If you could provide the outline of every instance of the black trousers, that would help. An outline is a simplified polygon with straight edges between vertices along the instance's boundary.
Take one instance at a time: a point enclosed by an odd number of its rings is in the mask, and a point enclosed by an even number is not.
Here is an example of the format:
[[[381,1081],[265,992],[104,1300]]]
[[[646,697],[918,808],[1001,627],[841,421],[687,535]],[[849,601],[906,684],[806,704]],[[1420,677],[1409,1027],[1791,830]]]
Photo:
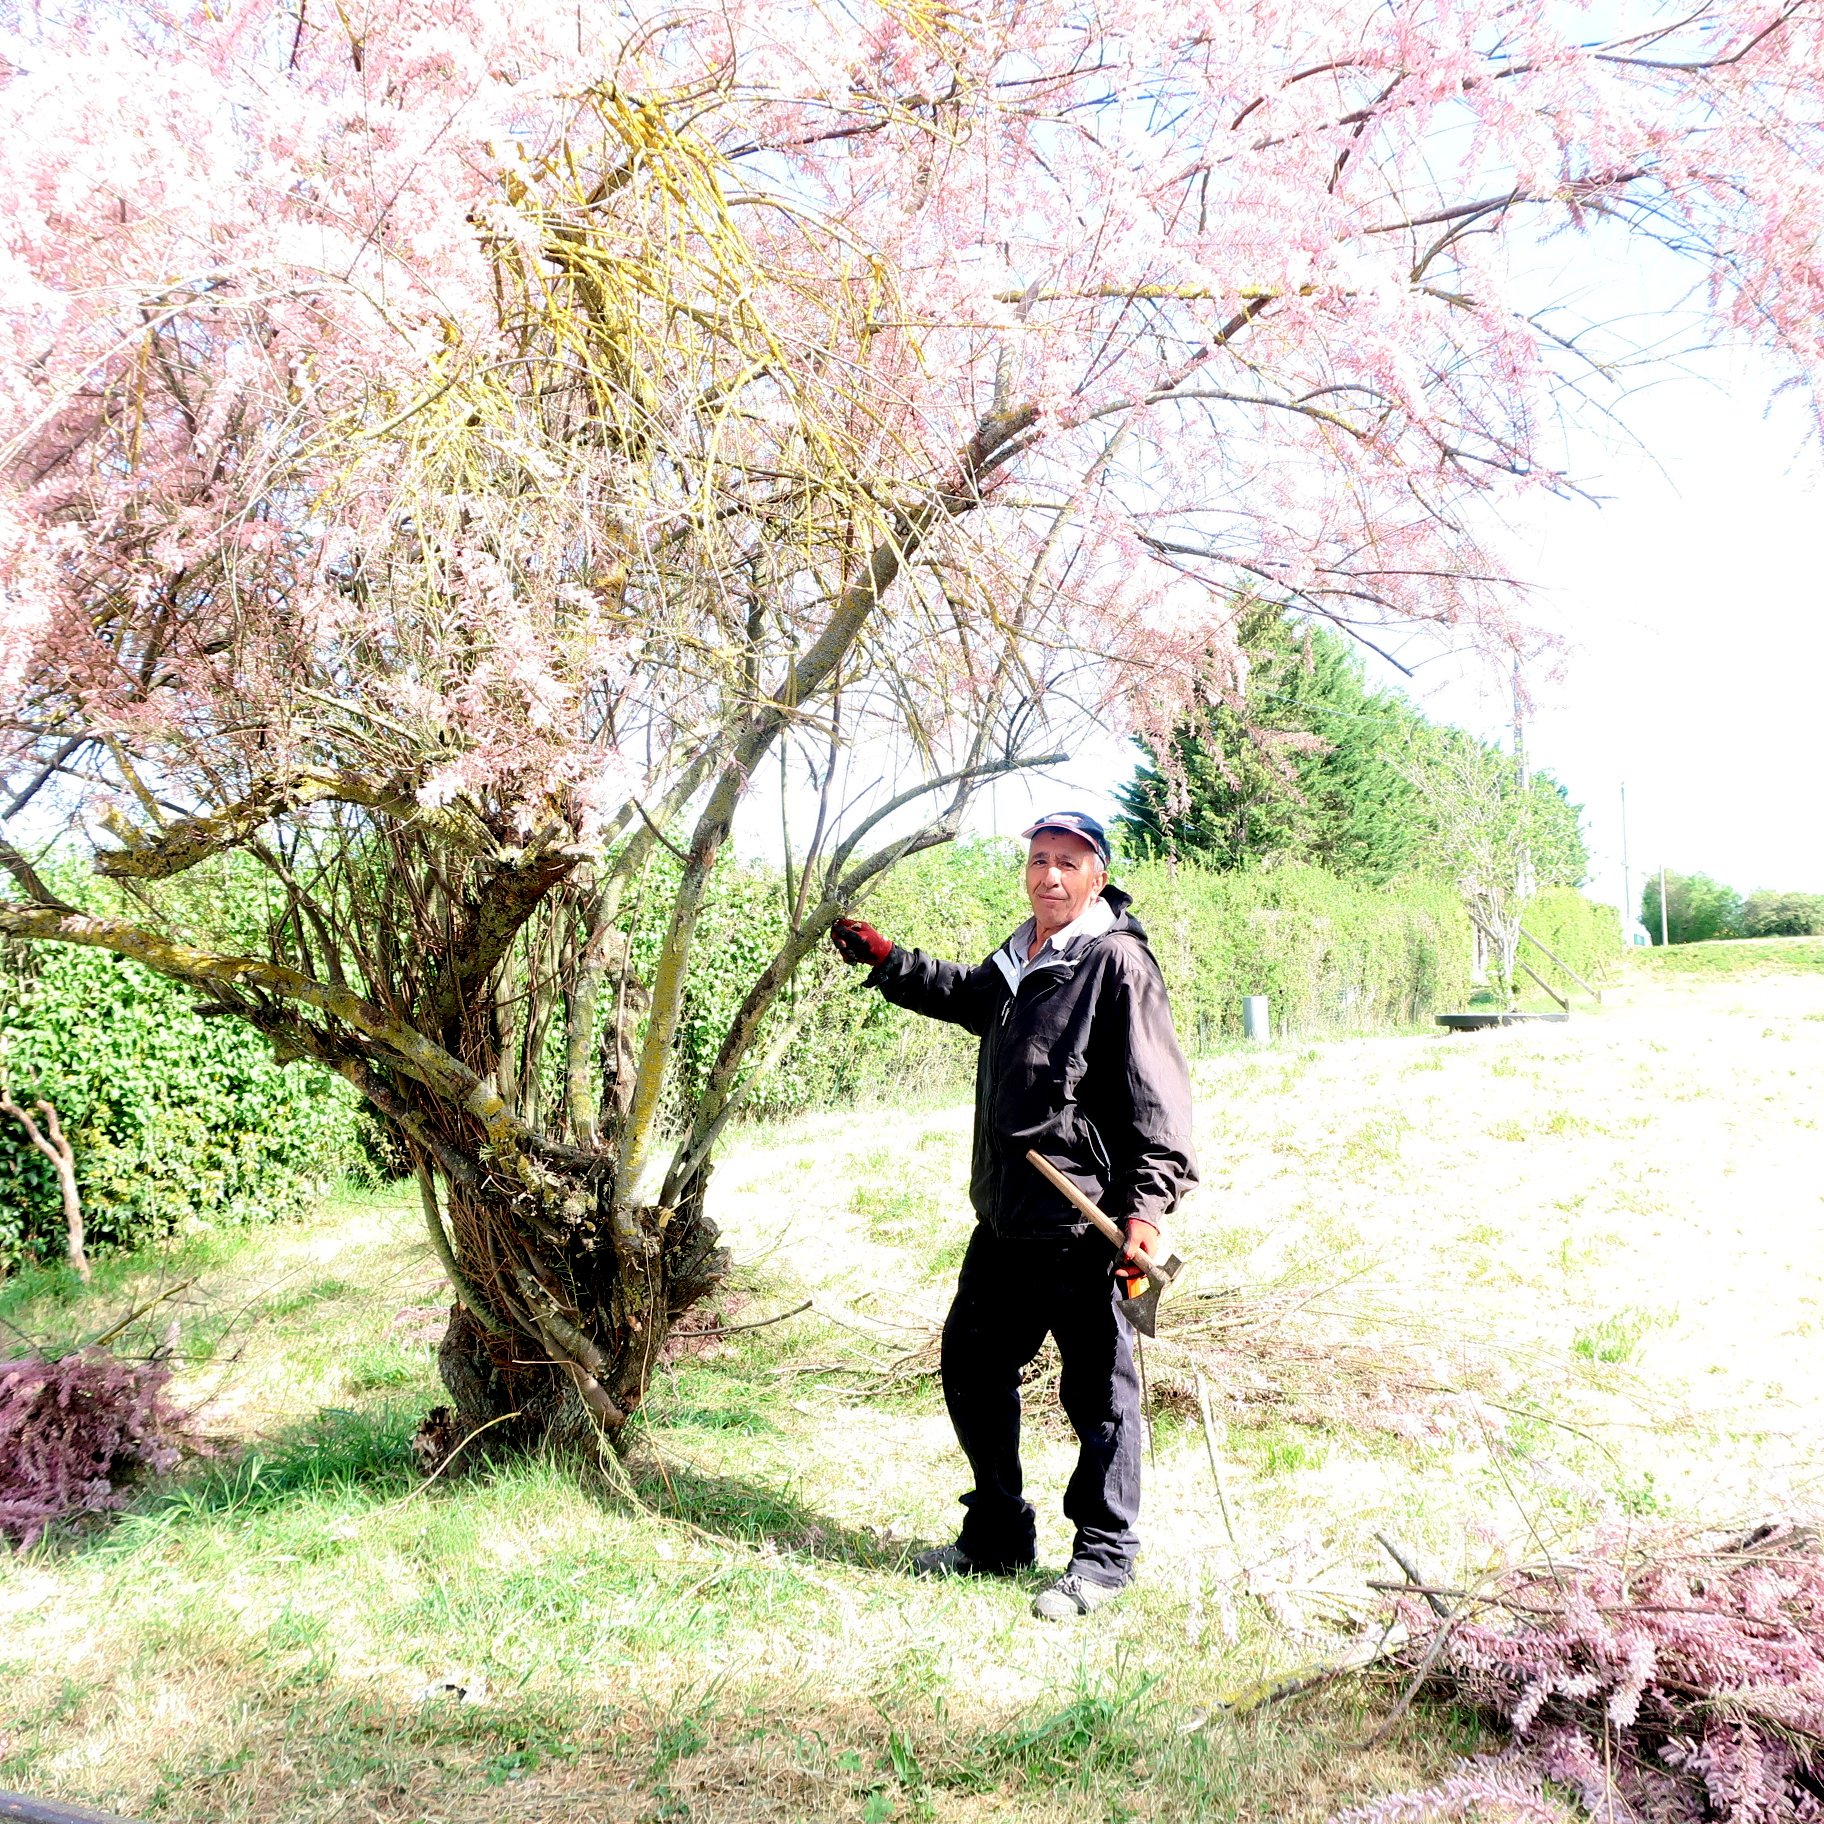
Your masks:
[[[1048,1332],[1055,1337],[1062,1363],[1061,1401],[1081,1446],[1062,1506],[1076,1529],[1070,1569],[1099,1584],[1122,1585],[1133,1572],[1140,1493],[1141,1415],[1131,1332],[1115,1307],[1120,1292],[1111,1272],[1113,1249],[1099,1234],[1048,1241],[1005,1240],[979,1225],[968,1248],[942,1339],[941,1375],[949,1415],[975,1478],[958,1544],[979,1563],[1029,1563],[1035,1554],[1035,1513],[1024,1497],[1019,1447],[1021,1370],[1035,1358]]]

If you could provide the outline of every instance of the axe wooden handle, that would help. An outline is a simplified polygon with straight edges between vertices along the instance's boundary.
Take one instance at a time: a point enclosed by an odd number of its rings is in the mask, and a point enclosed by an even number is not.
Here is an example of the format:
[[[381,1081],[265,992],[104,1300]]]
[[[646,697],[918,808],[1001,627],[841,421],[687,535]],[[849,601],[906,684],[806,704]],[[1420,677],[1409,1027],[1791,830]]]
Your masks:
[[[1164,1280],[1170,1278],[1159,1270],[1146,1253],[1137,1247],[1129,1254],[1127,1236],[1078,1187],[1036,1150],[1029,1149],[1026,1156],[1032,1165],[1121,1252],[1129,1257],[1144,1274]]]

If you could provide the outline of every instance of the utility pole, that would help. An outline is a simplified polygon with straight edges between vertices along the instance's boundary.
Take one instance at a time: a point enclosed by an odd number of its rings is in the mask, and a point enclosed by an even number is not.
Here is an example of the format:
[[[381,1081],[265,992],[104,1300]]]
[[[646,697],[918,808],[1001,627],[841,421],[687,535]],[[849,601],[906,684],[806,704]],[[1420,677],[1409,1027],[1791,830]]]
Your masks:
[[[1666,871],[1663,861],[1660,868],[1660,903],[1661,947],[1669,947],[1666,875]]]
[[[1631,896],[1631,877],[1629,860],[1626,787],[1624,781],[1620,787],[1621,825],[1621,854],[1623,877],[1623,891],[1622,900],[1624,931],[1630,931],[1637,914]]]

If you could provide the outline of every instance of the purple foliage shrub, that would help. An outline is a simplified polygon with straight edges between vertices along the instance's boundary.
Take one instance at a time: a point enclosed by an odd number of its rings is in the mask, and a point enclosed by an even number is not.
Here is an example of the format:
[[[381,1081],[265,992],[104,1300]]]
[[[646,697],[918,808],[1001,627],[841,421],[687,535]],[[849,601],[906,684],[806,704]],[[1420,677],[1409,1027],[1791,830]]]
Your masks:
[[[1723,1541],[1681,1541],[1644,1556],[1638,1542],[1608,1537],[1582,1562],[1510,1572],[1493,1590],[1466,1599],[1442,1622],[1409,1596],[1397,1599],[1408,1642],[1401,1655],[1414,1677],[1430,1661],[1425,1689],[1478,1711],[1512,1732],[1512,1746],[1498,1755],[1466,1763],[1425,1792],[1401,1794],[1339,1814],[1332,1824],[1416,1824],[1420,1821],[1530,1819],[1563,1815],[1547,1801],[1546,1783],[1572,1790],[1598,1824],[1824,1824],[1824,1550],[1810,1532],[1781,1524]]]
[[[126,1363],[102,1348],[91,1348],[52,1361],[37,1355],[0,1363],[0,1534],[21,1546],[31,1545],[53,1521],[119,1507],[127,1497],[122,1485],[142,1470],[160,1474],[176,1464],[180,1416],[164,1396],[171,1370],[164,1362]]]

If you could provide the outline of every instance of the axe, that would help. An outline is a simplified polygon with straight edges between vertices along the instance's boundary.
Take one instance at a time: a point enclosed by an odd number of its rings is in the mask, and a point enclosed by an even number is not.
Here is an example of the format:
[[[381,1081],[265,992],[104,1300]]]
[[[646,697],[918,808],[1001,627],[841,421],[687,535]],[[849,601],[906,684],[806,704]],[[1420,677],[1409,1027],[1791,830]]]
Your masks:
[[[1182,1271],[1183,1262],[1176,1253],[1163,1263],[1154,1262],[1143,1250],[1135,1249],[1130,1257],[1146,1276],[1146,1290],[1119,1302],[1118,1308],[1141,1336],[1156,1336],[1156,1315],[1160,1296]],[[1125,1256],[1128,1252],[1127,1236],[1108,1217],[1040,1153],[1029,1149],[1026,1156],[1031,1164]]]

